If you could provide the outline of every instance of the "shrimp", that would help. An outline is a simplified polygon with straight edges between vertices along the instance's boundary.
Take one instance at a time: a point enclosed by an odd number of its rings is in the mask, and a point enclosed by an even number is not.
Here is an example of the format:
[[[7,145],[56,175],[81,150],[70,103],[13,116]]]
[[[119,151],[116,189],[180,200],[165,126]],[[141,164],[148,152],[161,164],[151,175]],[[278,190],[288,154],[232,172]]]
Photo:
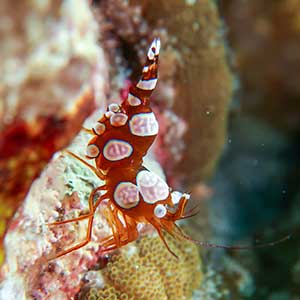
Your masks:
[[[159,53],[160,49],[160,40],[155,38],[149,48],[145,64],[142,71],[142,76],[136,85],[130,87],[128,97],[120,104],[110,104],[104,114],[91,129],[84,129],[93,136],[87,145],[86,158],[95,161],[95,167],[85,160],[69,150],[64,151],[81,162],[95,173],[105,183],[92,191],[89,197],[89,213],[72,219],[55,222],[49,225],[58,225],[88,219],[88,226],[85,240],[70,248],[57,253],[54,258],[60,257],[83,247],[91,241],[93,220],[96,209],[104,200],[106,206],[105,215],[112,230],[112,234],[100,241],[102,253],[120,248],[138,238],[138,224],[151,224],[155,229],[168,250],[173,256],[177,257],[168,245],[163,234],[164,230],[176,238],[187,239],[202,246],[235,249],[248,249],[248,246],[223,246],[194,240],[183,232],[181,228],[176,225],[176,221],[191,217],[197,213],[197,206],[185,214],[186,207],[190,198],[189,194],[171,190],[167,183],[154,173],[148,170],[143,164],[143,159],[159,132],[159,124],[151,108],[150,97],[157,83]]]

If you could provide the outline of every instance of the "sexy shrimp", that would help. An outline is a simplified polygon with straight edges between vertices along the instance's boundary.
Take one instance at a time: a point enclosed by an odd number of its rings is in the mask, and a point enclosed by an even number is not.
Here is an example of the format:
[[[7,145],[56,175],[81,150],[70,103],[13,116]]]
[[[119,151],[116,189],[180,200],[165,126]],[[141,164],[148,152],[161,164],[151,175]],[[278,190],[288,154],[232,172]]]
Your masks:
[[[70,155],[79,160],[93,171],[105,183],[92,191],[89,198],[89,213],[70,220],[56,222],[49,225],[58,225],[88,219],[88,227],[85,240],[70,248],[56,254],[55,258],[59,257],[76,250],[86,245],[91,241],[93,220],[96,209],[104,200],[106,208],[106,217],[112,229],[112,234],[100,242],[102,253],[122,247],[138,238],[138,223],[151,224],[156,230],[169,252],[176,256],[169,247],[164,239],[163,230],[177,238],[185,238],[205,247],[217,247],[233,249],[245,249],[250,248],[241,246],[234,247],[218,245],[193,240],[182,231],[175,223],[178,220],[190,217],[196,214],[196,207],[185,214],[185,209],[190,197],[188,194],[172,191],[165,181],[142,165],[144,157],[158,134],[159,126],[150,104],[150,97],[157,83],[158,60],[160,48],[160,39],[154,39],[147,53],[147,59],[142,71],[142,76],[138,83],[130,88],[128,96],[120,105],[116,104],[109,105],[106,113],[100,118],[92,129],[84,129],[93,136],[88,144],[86,158],[95,160],[95,167],[74,153],[65,151]]]
[[[170,252],[175,255],[168,246],[163,235],[163,230],[175,235],[182,235],[181,231],[174,222],[185,217],[184,212],[189,196],[178,192],[170,192],[170,188],[160,177],[146,169],[142,164],[143,158],[154,141],[158,133],[159,125],[150,105],[150,97],[157,83],[158,60],[160,47],[160,39],[154,39],[147,53],[147,59],[142,72],[142,76],[138,83],[130,88],[128,96],[120,105],[116,104],[109,105],[107,112],[102,116],[91,130],[86,129],[93,137],[88,144],[86,158],[95,160],[96,168],[74,153],[67,151],[70,155],[79,160],[92,170],[105,183],[91,192],[89,199],[89,214],[72,219],[53,223],[50,225],[57,225],[81,220],[88,219],[88,228],[85,240],[74,246],[57,254],[56,258],[76,250],[88,244],[91,240],[93,219],[96,208],[105,200],[107,219],[112,228],[113,234],[100,242],[103,252],[119,248],[138,238],[138,223],[152,224]],[[103,191],[102,196],[97,196],[99,191]]]

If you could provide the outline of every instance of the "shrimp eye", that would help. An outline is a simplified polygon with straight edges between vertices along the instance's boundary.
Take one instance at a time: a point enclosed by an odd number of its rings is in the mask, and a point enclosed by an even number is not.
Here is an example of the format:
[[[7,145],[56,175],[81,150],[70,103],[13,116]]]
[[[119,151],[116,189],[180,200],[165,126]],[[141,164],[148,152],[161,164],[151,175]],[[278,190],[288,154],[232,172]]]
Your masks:
[[[166,207],[164,205],[160,204],[159,204],[157,205],[156,205],[154,209],[154,213],[157,218],[162,218],[166,215],[167,211]]]
[[[110,104],[108,107],[108,111],[110,111],[115,112],[115,113],[120,111],[120,108],[118,104],[114,103]]]

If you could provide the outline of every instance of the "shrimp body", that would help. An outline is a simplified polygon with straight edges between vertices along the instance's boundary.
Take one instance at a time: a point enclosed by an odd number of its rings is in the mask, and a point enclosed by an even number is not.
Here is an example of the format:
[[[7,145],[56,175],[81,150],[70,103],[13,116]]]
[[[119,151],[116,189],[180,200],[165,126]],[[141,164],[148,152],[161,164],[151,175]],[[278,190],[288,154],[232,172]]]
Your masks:
[[[67,220],[53,223],[54,225],[77,221],[88,218],[88,227],[86,239],[77,245],[59,253],[55,257],[59,257],[82,247],[91,240],[92,226],[95,210],[105,200],[104,214],[112,229],[112,235],[101,241],[102,252],[116,249],[138,238],[138,223],[152,224],[170,252],[176,256],[168,246],[162,232],[165,231],[177,237],[186,237],[176,225],[175,221],[188,217],[193,214],[183,215],[189,196],[176,191],[172,192],[165,181],[142,165],[144,157],[158,134],[159,125],[150,105],[150,97],[156,85],[157,79],[158,59],[160,47],[160,39],[154,39],[147,54],[147,59],[143,69],[142,76],[138,83],[130,88],[128,96],[121,104],[111,104],[104,115],[100,118],[91,130],[86,130],[94,136],[88,144],[86,158],[95,160],[96,167],[91,165],[74,153],[67,151],[70,155],[79,160],[94,171],[97,176],[104,181],[104,185],[98,187],[92,191],[89,200],[90,213],[71,220]]]
[[[116,177],[111,176],[111,179],[108,180],[106,184],[108,188],[107,191],[107,196],[122,213],[127,215],[139,222],[144,222],[148,219],[153,217],[156,218],[163,218],[167,212],[166,207],[159,211],[157,207],[164,205],[173,205],[171,194],[168,186],[159,176],[143,167],[139,170],[125,168],[121,170],[114,170],[110,172],[110,175],[114,175],[114,173],[118,173]]]

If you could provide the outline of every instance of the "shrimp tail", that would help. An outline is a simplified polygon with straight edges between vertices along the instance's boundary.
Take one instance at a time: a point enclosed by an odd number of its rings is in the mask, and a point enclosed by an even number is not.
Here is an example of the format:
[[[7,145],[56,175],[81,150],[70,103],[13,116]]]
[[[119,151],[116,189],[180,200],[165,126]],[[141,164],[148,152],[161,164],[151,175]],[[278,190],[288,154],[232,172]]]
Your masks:
[[[148,50],[147,55],[146,63],[144,64],[141,77],[137,84],[130,87],[128,96],[125,102],[133,106],[137,106],[142,103],[145,105],[149,105],[149,98],[156,86],[158,78],[158,65],[159,55],[161,43],[159,38],[155,38],[152,42]]]

